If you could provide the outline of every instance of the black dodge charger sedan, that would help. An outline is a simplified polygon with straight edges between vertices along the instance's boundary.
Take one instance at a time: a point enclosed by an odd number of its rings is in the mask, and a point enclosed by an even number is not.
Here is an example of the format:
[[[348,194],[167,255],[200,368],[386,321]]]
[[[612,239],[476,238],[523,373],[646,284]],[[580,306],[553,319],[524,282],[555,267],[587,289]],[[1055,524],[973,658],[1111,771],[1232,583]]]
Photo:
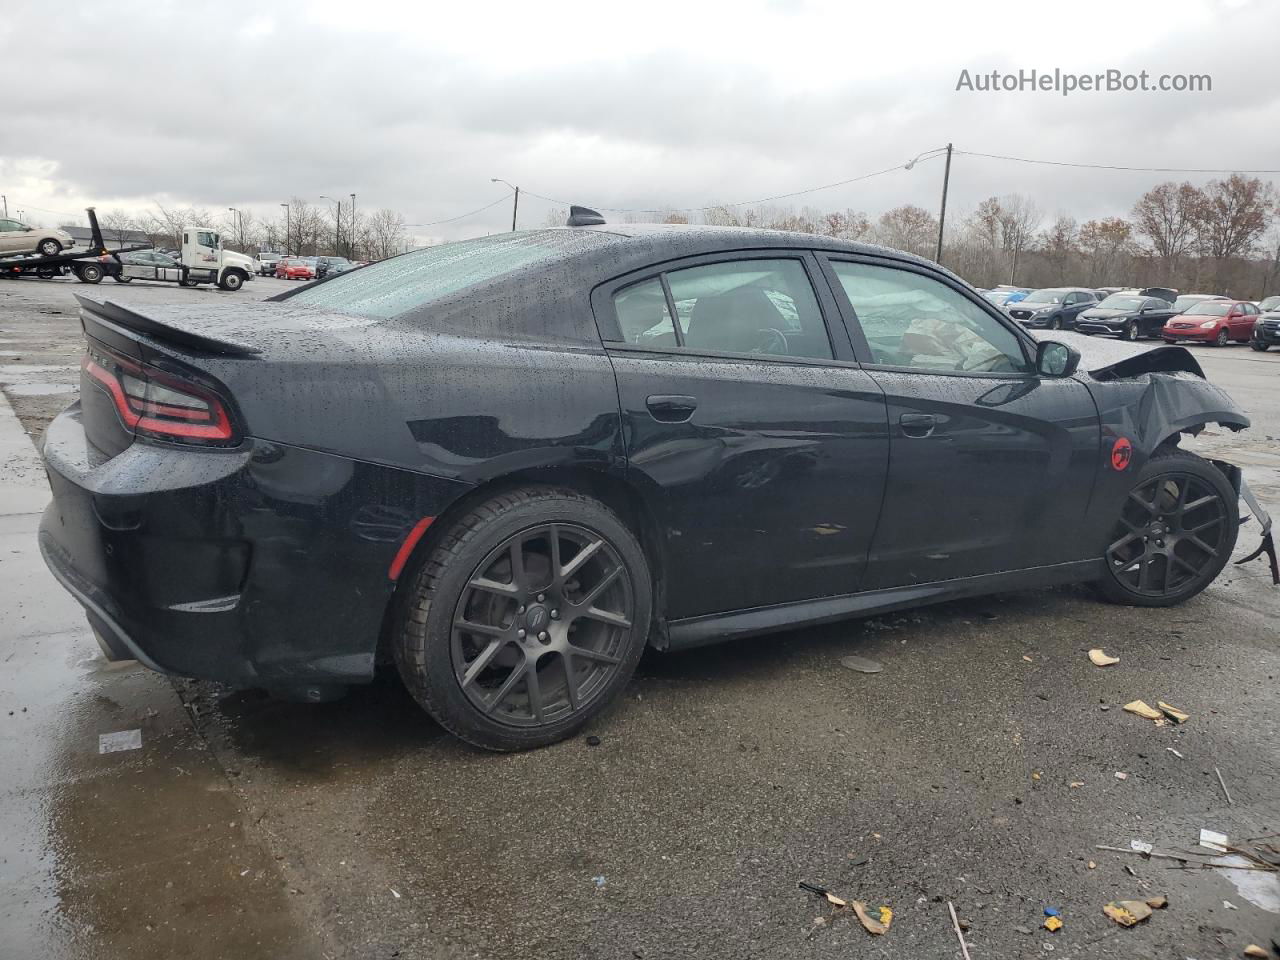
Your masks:
[[[257,303],[133,307],[81,298],[85,342],[81,398],[51,424],[42,448],[54,494],[39,533],[47,565],[82,604],[108,658],[136,658],[153,669],[322,700],[394,663],[412,695],[445,727],[474,744],[504,751],[567,737],[620,693],[647,644],[669,650],[994,591],[1090,580],[1111,601],[1158,607],[1191,598],[1217,576],[1233,550],[1245,488],[1238,469],[1181,451],[1178,438],[1212,423],[1243,430],[1250,421],[1180,347],[1143,348],[1067,334],[1040,343],[953,274],[907,253],[820,237],[769,231],[673,226],[611,226],[578,209],[569,227],[514,233],[423,249]]]
[[[1172,303],[1153,297],[1117,293],[1109,296],[1101,302],[1077,315],[1074,327],[1078,332],[1112,334],[1130,341],[1146,338],[1158,338],[1165,324],[1174,314]]]

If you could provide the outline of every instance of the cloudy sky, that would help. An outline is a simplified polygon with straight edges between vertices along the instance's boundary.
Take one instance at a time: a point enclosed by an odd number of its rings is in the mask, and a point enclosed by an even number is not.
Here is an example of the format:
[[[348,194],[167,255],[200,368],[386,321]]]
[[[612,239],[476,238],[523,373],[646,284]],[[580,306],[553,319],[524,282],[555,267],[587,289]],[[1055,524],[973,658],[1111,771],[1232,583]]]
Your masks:
[[[357,193],[360,208],[391,207],[401,212],[420,238],[471,236],[509,227],[509,202],[448,224],[427,225],[501,200],[508,191],[493,176],[522,185],[521,222],[540,226],[556,199],[609,208],[683,208],[790,193],[899,165],[950,140],[960,150],[1050,160],[1149,167],[1280,168],[1280,89],[1275,62],[1280,6],[1267,0],[940,3],[723,2],[446,3],[306,0],[298,3],[160,2],[62,5],[54,17],[46,0],[4,0],[0,29],[6,83],[0,113],[0,192],[31,221],[54,222],[85,207],[141,209],[156,201],[224,210],[231,205],[274,216],[281,200]],[[1050,216],[1061,209],[1080,218],[1126,212],[1141,191],[1171,174],[1055,168],[957,154],[952,171],[952,217],[989,195],[1020,191]],[[961,71],[1032,70],[1210,73],[1213,89],[1206,93],[981,93],[955,90]],[[936,209],[943,164],[931,158],[905,170],[781,201],[788,205],[879,212],[906,201]]]

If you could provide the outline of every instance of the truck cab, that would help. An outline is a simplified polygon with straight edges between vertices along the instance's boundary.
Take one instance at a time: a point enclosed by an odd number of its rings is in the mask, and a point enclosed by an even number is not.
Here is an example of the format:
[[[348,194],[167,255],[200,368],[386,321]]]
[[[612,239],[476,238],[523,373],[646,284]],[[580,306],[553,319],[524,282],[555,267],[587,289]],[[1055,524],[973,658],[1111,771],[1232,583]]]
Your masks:
[[[249,277],[248,267],[241,261],[249,259],[222,249],[221,235],[211,227],[189,227],[182,230],[181,263],[188,268],[184,284],[191,285],[208,282],[217,283],[223,290],[238,291]]]

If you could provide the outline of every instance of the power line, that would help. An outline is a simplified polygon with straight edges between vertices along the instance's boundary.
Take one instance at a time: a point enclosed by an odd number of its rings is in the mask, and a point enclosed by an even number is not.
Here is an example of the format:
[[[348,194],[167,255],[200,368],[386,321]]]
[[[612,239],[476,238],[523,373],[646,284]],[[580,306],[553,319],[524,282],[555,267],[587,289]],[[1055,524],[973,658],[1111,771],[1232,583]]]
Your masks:
[[[428,227],[453,222],[467,218],[505,202],[512,194],[510,191],[502,197],[488,204],[470,212],[447,218],[424,223],[408,223],[404,225],[407,227]]]
[[[619,213],[686,213],[703,212],[719,208],[759,204],[785,199],[834,188],[884,175],[902,169],[910,169],[917,163],[934,158],[945,151],[945,147],[928,151],[905,163],[899,163],[887,168],[835,182],[791,192],[756,199],[683,208],[667,207],[648,209],[599,207],[595,208],[602,212]],[[524,193],[555,204],[569,205],[569,201],[549,197],[524,189]]]
[[[1227,174],[1235,173],[1252,174],[1280,174],[1280,169],[1199,168],[1147,167],[1046,160],[985,153],[956,149],[954,153],[978,157],[1033,164],[1078,168],[1141,172]]]

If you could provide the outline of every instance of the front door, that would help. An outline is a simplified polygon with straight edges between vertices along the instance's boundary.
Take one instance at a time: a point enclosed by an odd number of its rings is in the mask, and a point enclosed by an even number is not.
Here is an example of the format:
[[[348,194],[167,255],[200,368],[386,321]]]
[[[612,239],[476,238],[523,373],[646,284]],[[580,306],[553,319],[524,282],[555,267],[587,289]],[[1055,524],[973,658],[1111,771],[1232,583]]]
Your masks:
[[[815,293],[816,260],[802,251],[774,251],[681,261],[661,273],[632,275],[596,292],[592,302],[616,373],[627,448],[629,476],[648,501],[664,551],[667,614],[674,619],[850,593],[859,589],[883,491],[889,444],[882,391],[857,365],[829,292]]]
[[[1034,373],[1034,344],[961,285],[924,267],[873,258],[830,259],[826,262],[859,356],[886,396],[890,436],[890,463],[884,503],[869,559],[865,586],[870,589],[931,582],[1083,559],[1089,547],[1080,535],[1099,460],[1099,417],[1085,385],[1072,378],[1043,378]]]

